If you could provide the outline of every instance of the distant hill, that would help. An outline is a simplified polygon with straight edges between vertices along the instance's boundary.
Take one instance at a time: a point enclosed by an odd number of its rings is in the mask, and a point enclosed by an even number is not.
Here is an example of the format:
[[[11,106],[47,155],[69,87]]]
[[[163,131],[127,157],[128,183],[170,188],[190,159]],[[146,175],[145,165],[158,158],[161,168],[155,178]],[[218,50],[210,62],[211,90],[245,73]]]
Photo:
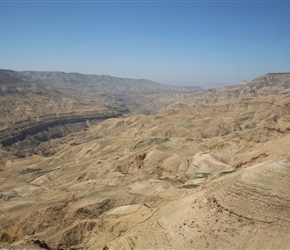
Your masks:
[[[17,83],[22,82],[22,79],[17,77],[17,76],[13,71],[7,70],[0,70],[0,84],[13,83]]]
[[[248,82],[244,81],[240,83],[235,85],[218,88],[209,89],[201,93],[180,94],[170,95],[166,95],[159,98],[155,98],[153,102],[149,103],[146,107],[149,111],[155,107],[171,109],[189,107],[197,107],[221,101],[226,101],[231,99],[242,98],[256,97],[261,96],[265,96],[277,94],[283,94],[289,92],[290,82],[290,73],[269,73],[258,77]]]
[[[261,95],[278,94],[284,91],[289,89],[290,85],[290,72],[286,73],[270,73],[260,76],[249,82],[245,84],[247,86],[251,88],[251,91],[254,91],[257,95]]]
[[[143,79],[120,78],[107,75],[79,74],[81,73],[50,72],[48,71],[24,71],[20,72],[8,70],[0,70],[0,79],[1,83],[20,82],[44,84],[48,84],[54,86],[79,87],[86,88],[104,94],[118,95],[123,94],[147,94],[189,93],[203,91],[203,88],[194,86],[175,86],[160,84],[149,80]]]

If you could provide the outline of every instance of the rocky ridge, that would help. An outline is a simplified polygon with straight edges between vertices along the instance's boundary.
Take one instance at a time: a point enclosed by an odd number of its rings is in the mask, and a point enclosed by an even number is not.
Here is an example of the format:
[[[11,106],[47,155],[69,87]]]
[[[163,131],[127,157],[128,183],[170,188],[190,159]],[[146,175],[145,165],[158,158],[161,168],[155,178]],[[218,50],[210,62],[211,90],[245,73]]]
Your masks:
[[[168,109],[177,109],[189,107],[197,107],[225,100],[226,101],[231,99],[242,98],[247,98],[252,97],[273,95],[284,94],[289,93],[290,73],[269,73],[254,79],[250,81],[244,81],[236,85],[213,89],[210,89],[202,93],[198,93],[166,95],[162,96],[159,98],[155,98],[153,102],[145,104],[143,105],[149,110],[155,109],[152,107],[158,107],[154,110],[159,110],[164,109],[165,106]]]

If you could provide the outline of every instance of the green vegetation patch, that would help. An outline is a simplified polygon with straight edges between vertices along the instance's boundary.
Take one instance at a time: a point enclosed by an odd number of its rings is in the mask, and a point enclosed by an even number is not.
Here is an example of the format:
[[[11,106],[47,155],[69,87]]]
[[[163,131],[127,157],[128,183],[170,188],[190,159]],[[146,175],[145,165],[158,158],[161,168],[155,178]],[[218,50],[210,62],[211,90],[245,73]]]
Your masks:
[[[138,142],[134,147],[135,148],[136,148],[149,145],[156,144],[160,144],[165,143],[169,141],[170,141],[170,139],[166,137],[167,138],[159,138],[153,137],[149,140],[144,141],[144,140]]]
[[[182,180],[177,178],[176,180],[180,183],[184,184],[185,181]]]
[[[242,122],[250,119],[252,117],[240,117],[238,120]]]
[[[188,184],[181,186],[184,188],[190,188],[188,189],[192,188],[195,188],[199,186],[201,184]]]
[[[107,196],[116,190],[116,186],[105,186],[100,189],[93,192],[88,195],[87,198],[98,198],[109,197]]]
[[[20,174],[25,174],[39,172],[42,170],[39,168],[33,169],[35,168],[27,168],[25,169],[20,171]]]
[[[221,176],[233,173],[234,172],[236,172],[236,170],[231,170],[229,171],[225,171],[220,173],[220,177]]]
[[[31,203],[26,203],[28,204],[21,204],[17,206],[13,207],[8,211],[10,212],[15,212],[20,211],[24,209],[30,208],[32,205]]]
[[[150,139],[150,144],[155,143],[153,144],[157,144],[164,143],[170,141],[170,139],[168,138],[158,138],[154,137]]]

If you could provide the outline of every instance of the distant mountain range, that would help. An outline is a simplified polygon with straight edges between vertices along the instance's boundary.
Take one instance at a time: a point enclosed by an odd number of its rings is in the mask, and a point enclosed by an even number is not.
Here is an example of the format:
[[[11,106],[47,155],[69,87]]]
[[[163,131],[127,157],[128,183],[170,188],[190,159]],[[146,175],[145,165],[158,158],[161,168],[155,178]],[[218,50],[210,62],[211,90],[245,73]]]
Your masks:
[[[0,84],[9,83],[33,83],[65,86],[70,87],[78,87],[89,88],[94,91],[105,94],[137,94],[153,94],[186,93],[199,92],[204,90],[203,88],[195,86],[175,86],[160,84],[149,80],[141,79],[120,78],[107,75],[79,74],[81,73],[50,72],[48,71],[20,71],[22,72],[0,69]]]

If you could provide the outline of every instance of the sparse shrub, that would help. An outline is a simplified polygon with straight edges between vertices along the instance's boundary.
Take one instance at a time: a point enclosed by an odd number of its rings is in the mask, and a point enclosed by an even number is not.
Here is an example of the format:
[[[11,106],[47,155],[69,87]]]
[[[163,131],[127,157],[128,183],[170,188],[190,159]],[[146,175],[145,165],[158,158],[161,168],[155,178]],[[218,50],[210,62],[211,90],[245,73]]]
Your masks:
[[[188,185],[184,185],[181,187],[186,188],[195,188],[199,186],[199,184],[186,184]]]
[[[231,170],[229,171],[225,171],[220,173],[221,177],[223,175],[229,174],[237,171],[235,170]]]
[[[38,168],[37,169],[31,168],[27,168],[25,169],[20,171],[20,174],[26,174],[36,172],[38,172],[42,170]]]

